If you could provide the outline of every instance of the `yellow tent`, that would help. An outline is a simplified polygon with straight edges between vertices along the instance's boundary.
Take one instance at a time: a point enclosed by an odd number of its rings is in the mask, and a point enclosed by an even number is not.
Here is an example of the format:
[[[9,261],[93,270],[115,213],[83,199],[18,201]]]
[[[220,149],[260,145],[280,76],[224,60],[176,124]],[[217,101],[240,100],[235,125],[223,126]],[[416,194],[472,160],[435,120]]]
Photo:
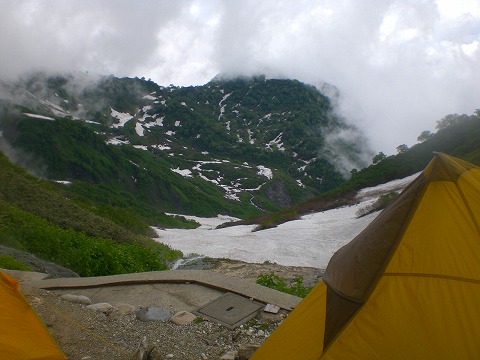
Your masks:
[[[415,181],[360,234],[336,253],[329,262],[322,282],[308,295],[254,354],[253,360],[274,359],[480,359],[480,169],[462,160],[439,153]]]
[[[47,360],[66,359],[62,352],[43,324],[29,304],[25,299],[18,289],[18,282],[0,271],[0,359],[14,360],[19,359],[25,360],[30,359],[43,359]]]

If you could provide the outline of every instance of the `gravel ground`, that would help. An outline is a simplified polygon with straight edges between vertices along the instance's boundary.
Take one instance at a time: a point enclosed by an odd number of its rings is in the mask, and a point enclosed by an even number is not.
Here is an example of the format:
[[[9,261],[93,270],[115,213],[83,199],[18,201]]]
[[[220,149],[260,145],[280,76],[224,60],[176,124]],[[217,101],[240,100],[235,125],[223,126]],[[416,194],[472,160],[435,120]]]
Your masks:
[[[148,349],[153,349],[148,359],[176,359],[195,360],[218,359],[229,351],[235,350],[247,344],[260,345],[271,332],[277,327],[287,314],[284,310],[275,315],[262,313],[241,327],[231,330],[217,324],[199,319],[188,325],[176,325],[169,321],[154,321],[144,322],[136,319],[135,314],[119,315],[115,312],[101,312],[88,309],[83,305],[65,301],[60,298],[60,292],[31,288],[22,286],[21,290],[42,319],[51,333],[70,360],[105,359],[134,359],[133,354],[145,337]],[[296,274],[304,276],[306,282],[316,280],[321,274],[321,270],[310,268],[284,267],[274,264],[251,264],[235,261],[217,260],[214,270],[229,275],[255,280],[257,275],[273,272],[287,278],[293,278]]]

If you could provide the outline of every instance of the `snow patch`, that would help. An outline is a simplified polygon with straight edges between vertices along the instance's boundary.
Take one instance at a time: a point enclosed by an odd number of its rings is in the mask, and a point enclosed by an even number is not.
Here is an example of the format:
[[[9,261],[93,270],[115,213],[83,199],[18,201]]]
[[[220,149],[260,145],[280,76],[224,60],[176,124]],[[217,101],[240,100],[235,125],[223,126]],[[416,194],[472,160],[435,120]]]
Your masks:
[[[274,228],[255,232],[251,232],[257,225],[245,225],[216,229],[217,225],[237,219],[221,215],[215,218],[202,218],[190,216],[185,217],[197,221],[201,225],[196,229],[169,229],[163,230],[155,229],[159,236],[161,242],[187,253],[196,253],[215,258],[229,258],[248,262],[261,263],[268,261],[290,266],[307,266],[325,269],[331,257],[336,251],[349,242],[365,228],[379,213],[375,213],[359,218],[355,217],[357,210],[372,202],[372,199],[362,201],[358,204],[307,215],[298,220],[291,221]],[[360,194],[385,193],[391,191],[392,187],[399,189],[406,186],[415,178],[417,174],[410,177],[374,187],[362,190]]]
[[[177,167],[176,169],[172,169],[170,170],[181,175],[184,177],[193,177],[192,174],[191,170],[187,169],[183,169],[183,170]]]
[[[25,115],[29,117],[34,118],[45,120],[55,121],[55,119],[51,117],[41,115],[37,114],[29,113],[23,113],[23,115]]]
[[[143,137],[144,135],[144,130],[145,130],[142,125],[141,123],[137,122],[135,126],[135,130],[138,136]]]
[[[143,95],[143,99],[152,100],[152,101],[157,99],[157,98],[149,94],[144,96]]]
[[[270,181],[273,177],[273,173],[272,170],[262,165],[260,165],[256,167],[258,168],[256,169],[260,170],[256,173],[259,175],[267,177]]]
[[[278,135],[272,140],[268,143],[266,144],[266,148],[271,150],[272,146],[276,146],[278,150],[283,151],[285,151],[285,149],[283,145],[282,138],[283,132]]]
[[[152,147],[160,150],[170,150],[171,148],[171,147],[164,145],[158,144],[156,145],[152,145]]]
[[[112,127],[115,128],[123,127],[125,124],[127,122],[133,118],[133,116],[128,113],[122,113],[117,111],[112,108],[111,109],[111,117],[112,117],[118,120],[120,122],[117,124],[112,124]]]
[[[114,137],[116,138],[112,138],[106,141],[107,144],[112,145],[120,145],[127,144],[131,143],[129,141],[119,137]]]
[[[221,100],[218,105],[219,105],[220,109],[220,115],[218,117],[218,121],[222,117],[225,111],[225,106],[227,105],[223,105],[223,102],[233,93],[229,93],[225,95],[224,95],[222,99]],[[221,91],[223,95],[223,90],[221,90]]]

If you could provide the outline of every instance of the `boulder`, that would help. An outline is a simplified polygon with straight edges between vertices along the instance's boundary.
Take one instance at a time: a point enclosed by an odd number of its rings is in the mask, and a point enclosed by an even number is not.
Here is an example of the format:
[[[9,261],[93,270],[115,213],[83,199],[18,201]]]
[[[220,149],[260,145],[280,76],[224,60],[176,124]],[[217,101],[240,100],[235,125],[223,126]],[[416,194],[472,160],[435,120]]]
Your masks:
[[[236,360],[238,357],[238,352],[235,350],[231,350],[222,355],[219,359],[220,360]]]
[[[97,304],[86,305],[87,309],[88,309],[100,312],[107,313],[111,312],[114,308],[111,304],[107,303],[95,303]]]
[[[142,309],[138,310],[135,314],[137,319],[141,321],[162,321],[167,320],[171,317],[171,313],[169,311],[156,307],[149,307]]]
[[[182,311],[178,312],[170,318],[170,321],[177,325],[181,325],[181,326],[190,324],[191,323],[197,318],[197,316],[187,311]]]
[[[86,296],[80,295],[69,294],[65,294],[61,296],[61,298],[62,300],[70,302],[75,303],[86,305],[90,305],[92,303],[91,299]]]
[[[247,343],[242,345],[238,348],[238,359],[241,360],[246,360],[250,358],[259,347],[259,345]]]

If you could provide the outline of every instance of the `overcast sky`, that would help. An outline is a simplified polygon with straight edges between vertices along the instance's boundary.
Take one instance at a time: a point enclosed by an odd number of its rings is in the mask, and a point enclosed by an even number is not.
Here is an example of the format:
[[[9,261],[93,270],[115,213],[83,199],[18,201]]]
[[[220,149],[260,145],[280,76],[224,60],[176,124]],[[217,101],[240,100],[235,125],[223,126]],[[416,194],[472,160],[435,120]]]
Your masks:
[[[91,73],[146,77],[162,85],[174,84],[180,86],[204,84],[219,73],[251,75],[263,73],[271,77],[295,78],[313,84],[323,80],[334,85],[342,92],[341,113],[366,132],[374,150],[392,154],[398,144],[413,145],[422,130],[435,131],[436,121],[451,113],[471,113],[480,107],[480,0],[250,0],[125,0],[0,0],[0,78],[12,78],[28,70],[87,71]]]

